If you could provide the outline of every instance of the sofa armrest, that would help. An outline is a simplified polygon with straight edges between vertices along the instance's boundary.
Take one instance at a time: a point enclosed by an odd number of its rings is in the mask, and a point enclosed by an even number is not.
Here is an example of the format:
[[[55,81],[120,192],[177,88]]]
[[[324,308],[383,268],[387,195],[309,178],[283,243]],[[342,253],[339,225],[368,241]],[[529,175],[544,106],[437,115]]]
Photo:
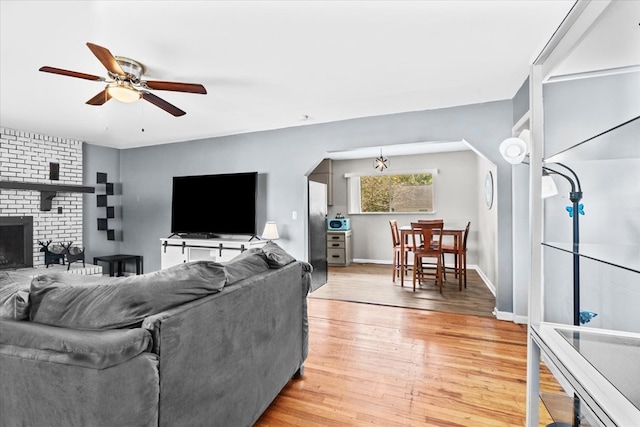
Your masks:
[[[287,383],[301,368],[306,357],[308,343],[306,317],[306,301],[308,286],[303,266],[296,262],[277,269],[272,269],[227,286],[220,292],[146,318],[142,326],[152,331],[154,350],[158,355],[161,375],[160,417],[166,425],[210,425],[213,419],[216,425],[252,425]],[[198,411],[192,411],[193,405],[197,405]]]
[[[2,319],[0,323],[0,355],[92,368],[101,370],[123,363],[148,350],[151,345],[151,332],[141,328],[92,331],[63,328],[26,321],[17,321]]]

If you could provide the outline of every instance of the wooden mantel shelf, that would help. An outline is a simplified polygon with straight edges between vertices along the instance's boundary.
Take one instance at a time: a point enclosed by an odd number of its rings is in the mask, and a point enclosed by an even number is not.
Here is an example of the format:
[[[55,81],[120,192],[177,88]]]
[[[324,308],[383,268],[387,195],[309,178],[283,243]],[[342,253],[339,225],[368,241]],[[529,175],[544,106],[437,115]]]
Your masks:
[[[0,188],[41,191],[68,192],[95,193],[95,188],[88,186],[69,185],[61,184],[48,184],[28,182],[4,181],[0,181]]]
[[[30,182],[8,181],[0,181],[0,188],[11,189],[24,190],[39,191],[41,196],[41,201],[40,210],[45,211],[51,211],[51,201],[57,194],[57,192],[76,193],[95,193],[95,187],[75,185],[55,184],[47,184]]]

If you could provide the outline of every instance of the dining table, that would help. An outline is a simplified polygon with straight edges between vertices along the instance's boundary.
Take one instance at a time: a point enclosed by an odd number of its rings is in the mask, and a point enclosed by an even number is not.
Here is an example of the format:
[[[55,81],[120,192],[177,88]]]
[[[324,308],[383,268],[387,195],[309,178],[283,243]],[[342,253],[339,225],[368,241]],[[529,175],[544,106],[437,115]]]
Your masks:
[[[458,273],[459,289],[461,292],[463,284],[462,263],[464,258],[463,237],[466,227],[455,224],[448,225],[446,223],[441,231],[443,236],[452,236],[454,245],[458,250],[456,258],[456,264],[455,268]],[[412,228],[409,224],[404,226],[399,227],[400,237],[401,254],[404,254],[407,240],[411,237],[412,232]],[[404,286],[405,264],[405,256],[400,256],[400,282],[401,286]]]

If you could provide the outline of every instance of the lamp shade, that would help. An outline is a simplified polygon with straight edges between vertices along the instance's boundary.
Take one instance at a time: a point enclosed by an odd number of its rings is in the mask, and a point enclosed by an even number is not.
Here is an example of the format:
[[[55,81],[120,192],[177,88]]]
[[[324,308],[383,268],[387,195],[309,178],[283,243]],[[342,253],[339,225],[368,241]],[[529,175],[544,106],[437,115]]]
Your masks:
[[[109,85],[106,89],[110,96],[119,101],[125,103],[129,103],[137,101],[141,98],[141,94],[127,83],[119,84]]]
[[[276,223],[273,221],[266,222],[261,238],[268,240],[274,240],[279,239],[279,236]]]
[[[553,179],[551,175],[543,175],[541,183],[541,198],[546,198],[554,196],[558,194],[558,190]]]
[[[499,146],[499,150],[504,159],[508,162],[512,164],[517,164],[521,163],[528,152],[528,146],[526,142],[520,138],[512,137],[504,140]]]

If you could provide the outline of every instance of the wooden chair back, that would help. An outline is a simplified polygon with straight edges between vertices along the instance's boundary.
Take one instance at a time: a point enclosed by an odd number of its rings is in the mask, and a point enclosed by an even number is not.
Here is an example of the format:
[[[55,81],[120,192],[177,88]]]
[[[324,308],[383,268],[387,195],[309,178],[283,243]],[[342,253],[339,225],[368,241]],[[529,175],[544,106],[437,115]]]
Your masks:
[[[470,226],[470,221],[469,221],[465,229],[465,231],[463,237],[462,247],[466,252],[467,246],[467,240],[469,232]]]
[[[442,293],[443,282],[442,253],[442,233],[444,221],[430,221],[428,222],[412,222],[411,225],[413,242],[416,247],[414,251],[413,280],[413,289],[416,290],[416,283],[423,283],[429,277],[434,278],[437,286],[439,287],[440,293]],[[425,259],[432,258],[432,261],[425,261]],[[417,245],[422,242],[421,246]]]
[[[444,220],[442,219],[421,219],[417,220],[418,223],[429,224],[434,224],[439,225],[443,224]],[[443,227],[439,228],[442,229],[442,228]]]
[[[444,224],[444,220],[428,220],[428,222],[419,221],[419,222],[411,222],[413,244],[420,252],[440,254],[442,245],[442,233],[440,232],[443,228]],[[431,242],[428,244],[424,242]]]
[[[389,222],[391,230],[393,245],[395,247],[400,246],[400,234],[399,232],[397,220],[390,220]]]
[[[442,223],[445,221],[442,219],[428,219],[430,220],[424,219],[420,219],[416,222],[420,223],[424,223],[428,224],[431,223],[437,224]]]

